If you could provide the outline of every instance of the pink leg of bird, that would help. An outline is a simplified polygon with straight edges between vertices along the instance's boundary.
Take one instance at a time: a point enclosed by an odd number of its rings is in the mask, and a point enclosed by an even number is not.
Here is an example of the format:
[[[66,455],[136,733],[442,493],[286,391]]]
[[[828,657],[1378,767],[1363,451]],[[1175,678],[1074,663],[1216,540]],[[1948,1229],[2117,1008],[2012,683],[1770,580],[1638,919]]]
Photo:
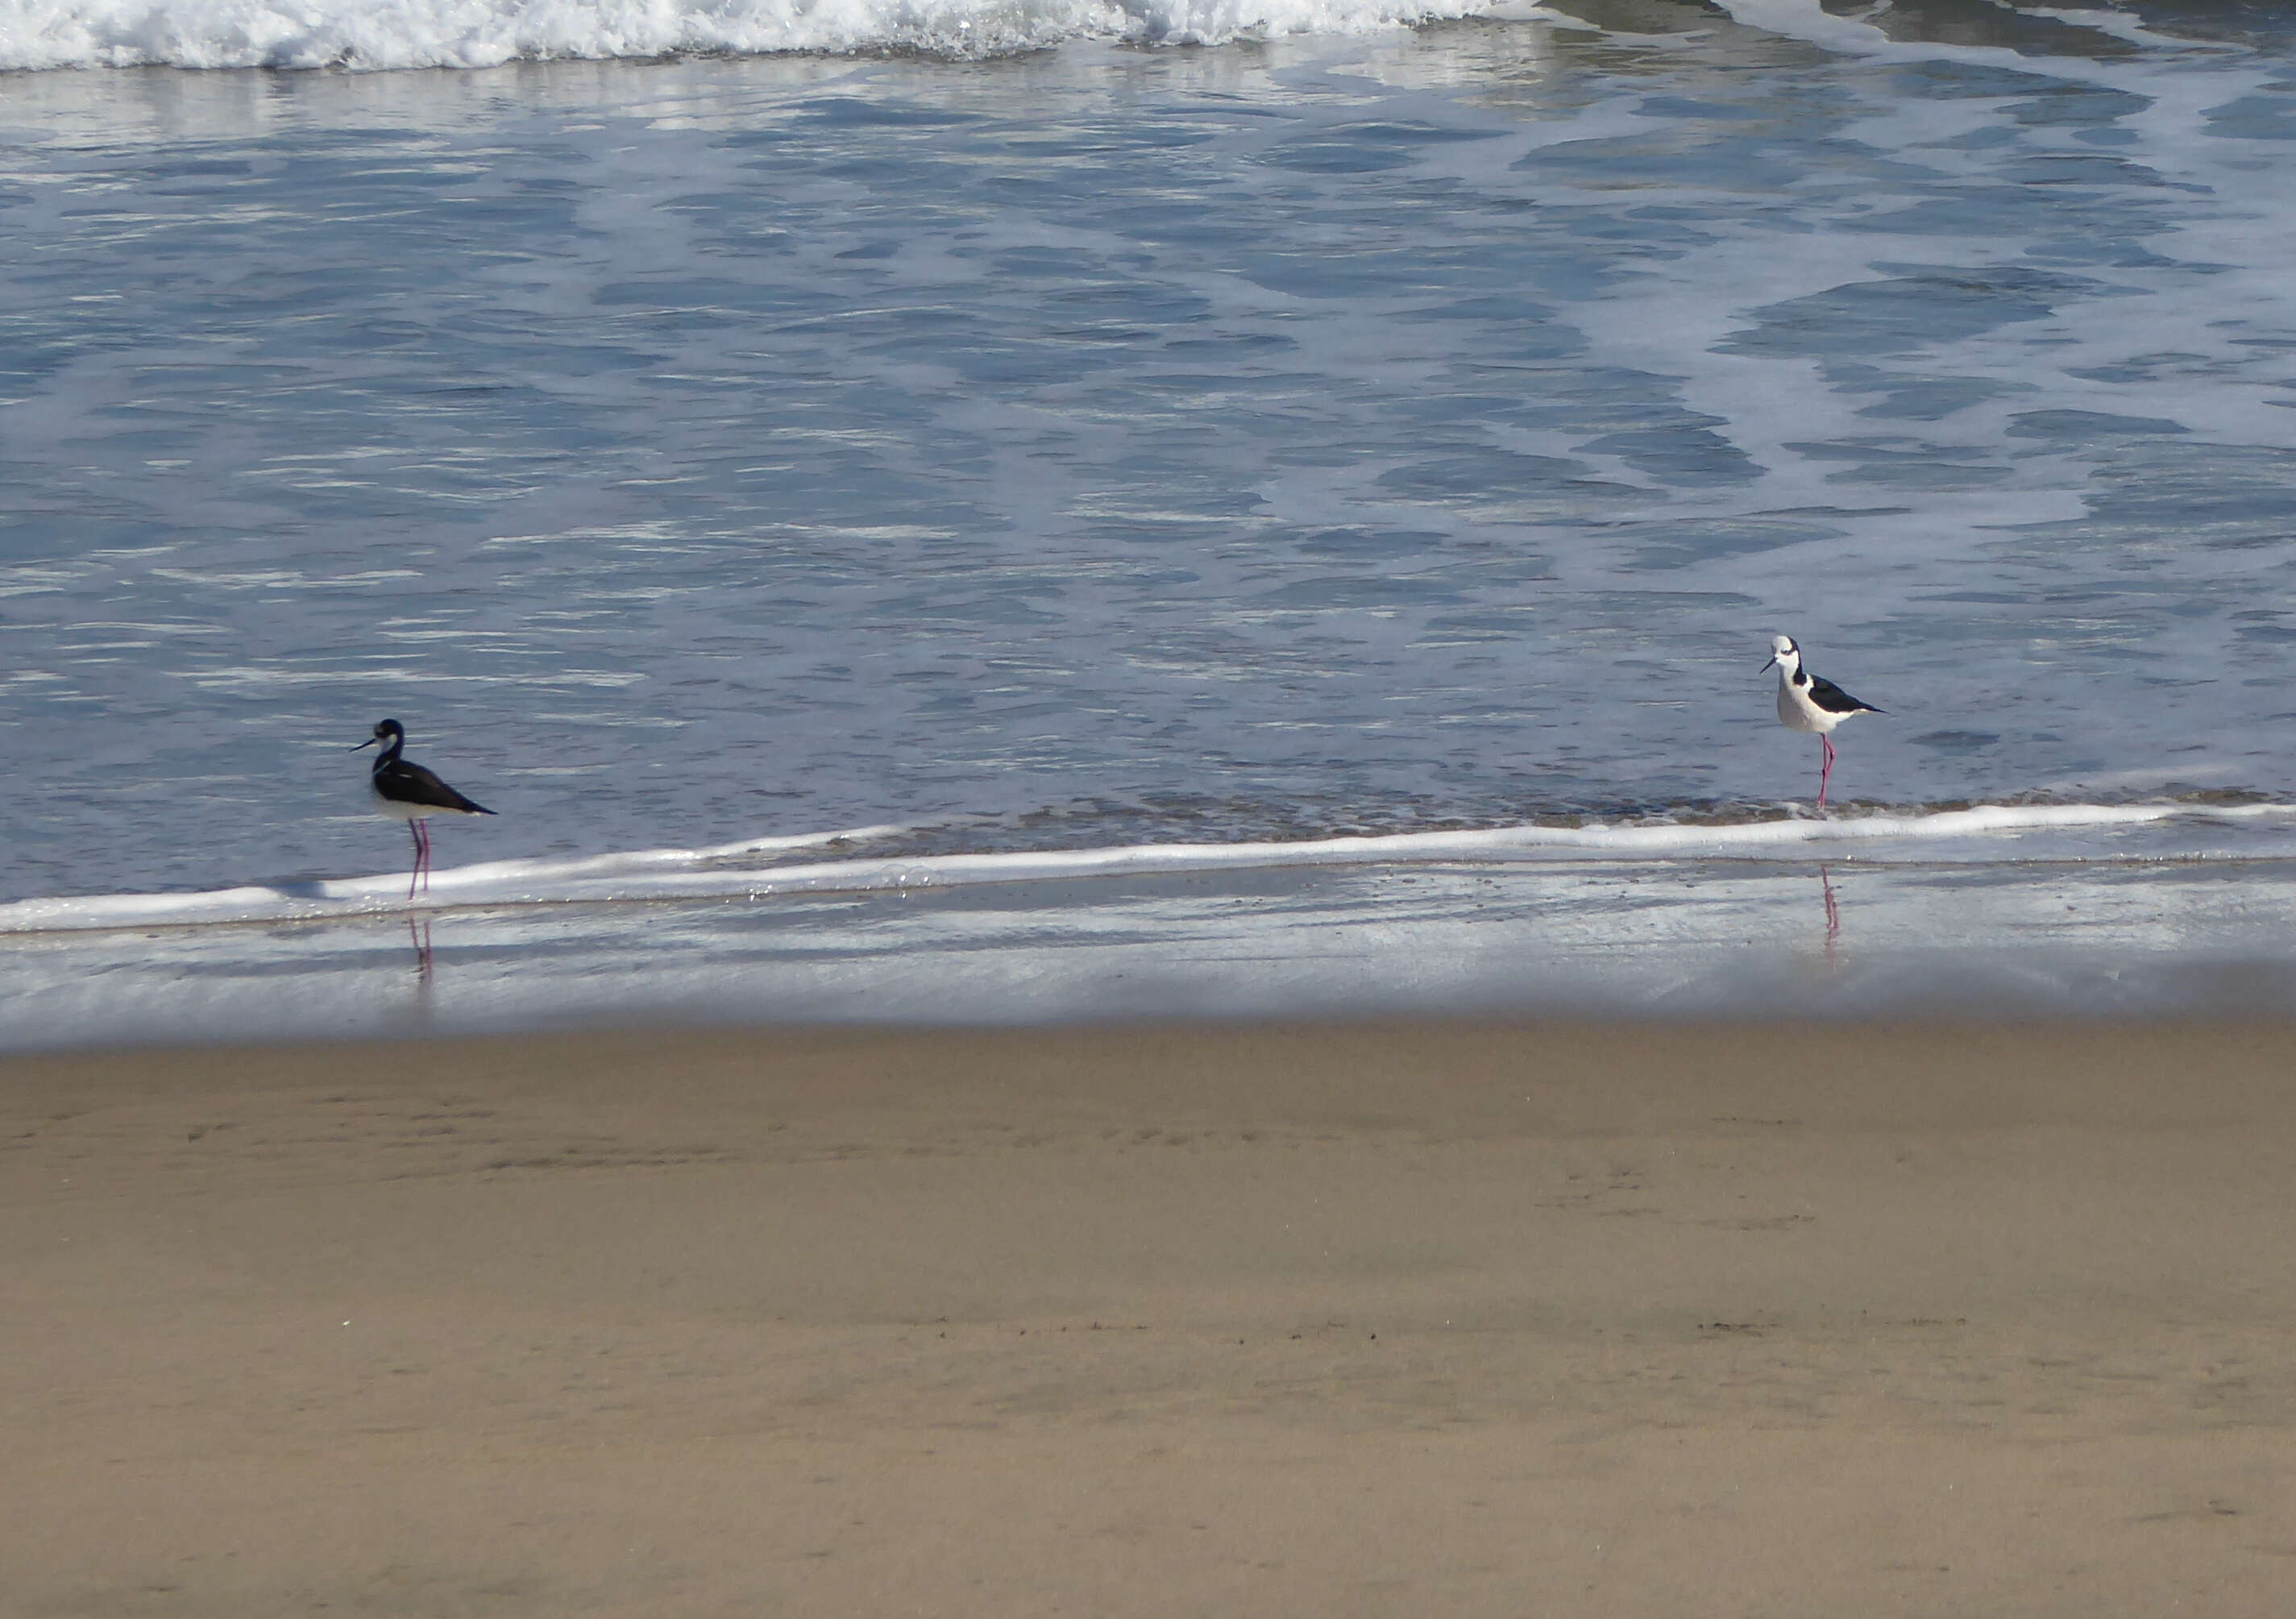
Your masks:
[[[1821,789],[1817,801],[1817,808],[1823,810],[1825,807],[1827,786],[1835,756],[1835,750],[1829,737],[1821,734],[1822,759]]]
[[[420,874],[422,860],[422,841],[419,830],[420,822],[410,820],[408,826],[414,850],[414,864],[410,872],[409,901],[414,897],[416,881]]]
[[[421,867],[422,891],[427,894],[431,865],[431,843],[426,819],[416,823],[421,831],[422,843]]]

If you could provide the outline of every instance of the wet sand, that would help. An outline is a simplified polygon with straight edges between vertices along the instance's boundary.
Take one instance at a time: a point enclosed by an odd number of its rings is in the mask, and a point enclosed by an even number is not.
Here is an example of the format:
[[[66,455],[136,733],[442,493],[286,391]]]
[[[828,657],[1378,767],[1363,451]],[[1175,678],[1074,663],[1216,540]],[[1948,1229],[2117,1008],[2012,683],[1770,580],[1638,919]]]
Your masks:
[[[2296,1044],[2288,1027],[1393,1026],[981,1033],[673,1033],[80,1055],[0,1061],[1,1610],[9,1615],[2282,1615],[2296,1598]]]

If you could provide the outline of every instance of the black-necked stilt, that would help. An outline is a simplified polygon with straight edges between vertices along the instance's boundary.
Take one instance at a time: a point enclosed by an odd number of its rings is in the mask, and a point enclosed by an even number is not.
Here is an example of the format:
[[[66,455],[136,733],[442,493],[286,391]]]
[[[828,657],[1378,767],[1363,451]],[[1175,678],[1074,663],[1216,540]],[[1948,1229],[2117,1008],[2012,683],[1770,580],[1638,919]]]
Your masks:
[[[409,899],[414,899],[417,880],[427,892],[430,848],[426,820],[437,814],[491,815],[495,813],[464,796],[428,768],[402,760],[406,730],[395,718],[378,721],[371,737],[350,751],[382,744],[382,749],[372,768],[372,785],[380,814],[406,822],[414,845],[415,865],[410,878]]]
[[[1842,721],[1857,713],[1885,711],[1854,698],[1828,680],[1810,675],[1803,669],[1798,644],[1788,636],[1774,636],[1772,660],[1762,668],[1776,667],[1781,670],[1775,707],[1781,723],[1793,730],[1818,735],[1822,746],[1822,768],[1817,808],[1823,810],[1836,752],[1829,736]]]

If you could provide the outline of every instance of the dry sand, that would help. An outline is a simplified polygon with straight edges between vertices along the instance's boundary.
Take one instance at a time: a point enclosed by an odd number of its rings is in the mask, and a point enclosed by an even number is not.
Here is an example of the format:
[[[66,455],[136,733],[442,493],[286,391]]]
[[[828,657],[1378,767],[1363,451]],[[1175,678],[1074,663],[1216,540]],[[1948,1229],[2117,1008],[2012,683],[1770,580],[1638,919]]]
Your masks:
[[[2296,1095],[2286,1027],[2003,1029],[1383,1026],[1248,1031],[629,1035],[58,1056],[0,1063],[0,1610],[8,1615],[2284,1615],[2296,1607]]]

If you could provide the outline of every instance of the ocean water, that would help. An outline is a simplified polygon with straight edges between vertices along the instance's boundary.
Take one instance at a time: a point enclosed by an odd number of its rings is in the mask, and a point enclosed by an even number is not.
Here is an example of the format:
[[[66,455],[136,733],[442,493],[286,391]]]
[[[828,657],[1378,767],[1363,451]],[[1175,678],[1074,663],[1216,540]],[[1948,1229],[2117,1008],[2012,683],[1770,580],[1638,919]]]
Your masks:
[[[23,0],[0,14],[0,725],[12,789],[0,874],[0,1044],[681,1015],[944,1021],[1458,1009],[2280,1008],[2296,975],[2296,15],[2266,4],[1582,1],[1554,6],[1294,0],[1218,4]],[[368,810],[359,742],[385,713],[407,724],[410,752],[500,814],[438,828],[439,876],[410,922],[402,831]],[[1828,818],[1816,817],[1816,745],[1775,723],[1771,633],[1884,713],[1844,727]]]

